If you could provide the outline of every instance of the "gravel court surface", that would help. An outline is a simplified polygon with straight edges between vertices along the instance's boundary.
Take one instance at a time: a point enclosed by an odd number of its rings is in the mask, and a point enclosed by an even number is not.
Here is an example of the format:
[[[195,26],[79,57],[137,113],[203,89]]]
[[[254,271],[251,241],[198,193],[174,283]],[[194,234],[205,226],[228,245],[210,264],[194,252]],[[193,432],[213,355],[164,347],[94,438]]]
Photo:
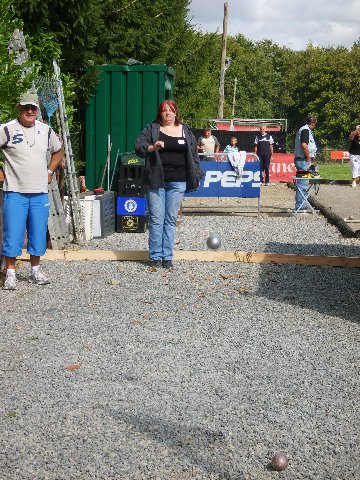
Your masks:
[[[27,283],[27,262],[21,264],[19,287],[15,292],[0,291],[2,336],[0,346],[2,361],[0,478],[5,480],[50,479],[255,479],[356,479],[359,471],[359,367],[360,269],[235,263],[177,262],[174,271],[149,271],[143,262],[47,261],[42,265],[53,281],[51,285],[39,287]],[[221,233],[223,249],[325,255],[359,256],[359,239],[343,239],[321,216],[301,218],[279,216],[254,218],[219,216],[186,216],[177,231],[176,250],[204,250],[208,233]],[[144,234],[115,234],[105,239],[92,241],[83,248],[146,250],[148,236]],[[274,472],[269,465],[272,455],[282,449],[289,457],[289,467],[283,472]],[[80,366],[77,370],[67,372],[66,367],[73,364]]]

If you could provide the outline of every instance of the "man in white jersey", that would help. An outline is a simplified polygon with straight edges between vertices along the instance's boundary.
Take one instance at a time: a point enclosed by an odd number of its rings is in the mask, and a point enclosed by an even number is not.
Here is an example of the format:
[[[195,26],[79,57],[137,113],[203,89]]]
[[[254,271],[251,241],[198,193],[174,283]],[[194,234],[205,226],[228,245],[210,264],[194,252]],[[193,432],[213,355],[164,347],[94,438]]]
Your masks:
[[[5,180],[3,186],[3,236],[2,253],[6,263],[6,276],[3,288],[7,290],[16,290],[16,283],[15,264],[17,256],[21,255],[26,227],[28,239],[27,251],[30,255],[31,272],[29,281],[38,285],[48,284],[50,280],[40,271],[40,257],[46,252],[46,237],[49,212],[48,185],[63,156],[63,151],[60,141],[52,129],[47,125],[36,120],[39,109],[39,100],[35,93],[27,92],[21,96],[18,106],[19,114],[18,118],[0,126],[0,146],[3,150],[5,158],[4,163]],[[47,152],[51,154],[50,162],[47,166]]]

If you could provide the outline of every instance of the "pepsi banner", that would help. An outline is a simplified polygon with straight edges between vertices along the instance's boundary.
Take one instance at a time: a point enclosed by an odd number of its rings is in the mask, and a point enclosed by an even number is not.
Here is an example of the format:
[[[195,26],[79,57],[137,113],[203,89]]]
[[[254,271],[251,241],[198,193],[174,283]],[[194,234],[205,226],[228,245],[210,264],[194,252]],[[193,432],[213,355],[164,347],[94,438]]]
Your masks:
[[[227,197],[250,198],[260,198],[260,164],[258,161],[254,162],[246,162],[244,166],[242,177],[237,177],[230,163],[228,162],[202,161],[200,163],[202,168],[205,172],[205,176],[201,180],[200,186],[196,192],[190,192],[185,194],[185,196],[192,197]]]

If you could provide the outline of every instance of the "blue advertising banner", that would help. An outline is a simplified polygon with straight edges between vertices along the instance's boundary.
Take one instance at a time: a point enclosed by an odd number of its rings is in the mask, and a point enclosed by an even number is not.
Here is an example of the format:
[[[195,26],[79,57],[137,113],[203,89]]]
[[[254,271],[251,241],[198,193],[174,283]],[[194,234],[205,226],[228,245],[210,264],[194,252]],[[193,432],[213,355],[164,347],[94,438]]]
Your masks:
[[[205,176],[201,181],[199,189],[195,192],[186,193],[185,196],[192,197],[228,197],[251,198],[260,198],[260,162],[245,162],[242,176],[237,178],[235,173],[230,163],[228,162],[200,161],[202,169],[205,171]]]

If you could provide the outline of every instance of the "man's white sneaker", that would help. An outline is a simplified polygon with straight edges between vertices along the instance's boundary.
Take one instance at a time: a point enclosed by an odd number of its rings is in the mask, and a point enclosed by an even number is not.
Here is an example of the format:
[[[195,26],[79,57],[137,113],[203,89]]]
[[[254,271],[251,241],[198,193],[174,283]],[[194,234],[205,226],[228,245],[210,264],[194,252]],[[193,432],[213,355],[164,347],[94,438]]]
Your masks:
[[[14,274],[7,274],[4,282],[3,289],[6,290],[15,290],[16,288],[16,275]]]
[[[351,185],[351,187],[356,187],[357,185],[356,186],[356,181],[353,181]]]
[[[43,285],[48,284],[50,283],[49,279],[38,269],[39,270],[33,270],[30,275],[29,282],[39,285]]]

